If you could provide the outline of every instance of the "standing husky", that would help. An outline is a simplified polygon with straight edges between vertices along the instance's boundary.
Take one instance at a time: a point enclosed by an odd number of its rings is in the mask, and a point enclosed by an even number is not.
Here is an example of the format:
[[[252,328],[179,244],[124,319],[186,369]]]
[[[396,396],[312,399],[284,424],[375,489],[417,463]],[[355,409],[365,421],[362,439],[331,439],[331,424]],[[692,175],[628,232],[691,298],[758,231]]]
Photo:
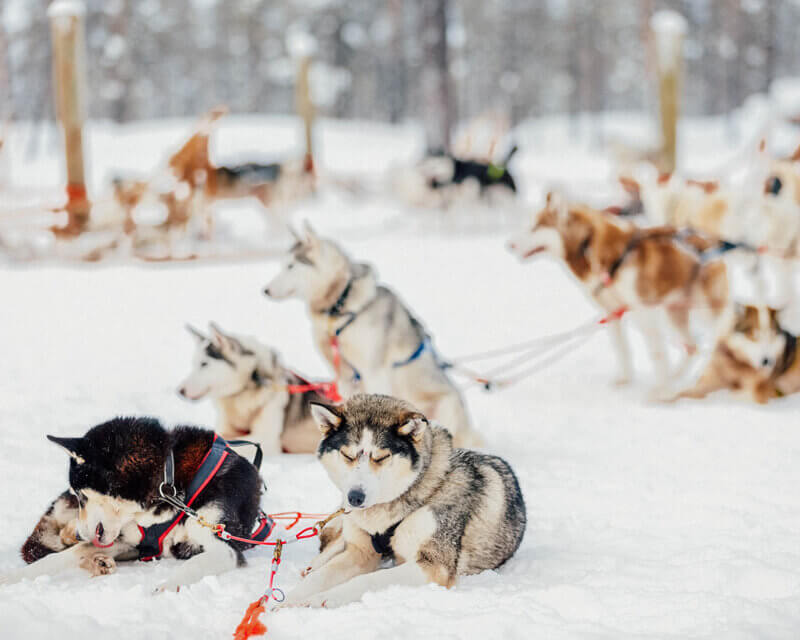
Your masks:
[[[451,588],[459,575],[473,574],[503,565],[519,547],[526,528],[526,510],[516,477],[505,460],[463,449],[453,449],[451,435],[441,427],[431,424],[407,403],[387,396],[357,395],[340,406],[314,405],[312,410],[323,434],[317,455],[351,511],[341,517],[341,535],[325,546],[297,588],[286,598],[289,606],[338,606],[359,600],[365,592],[393,585],[420,585],[433,582]],[[384,560],[393,560],[394,567],[377,571]]]
[[[727,245],[718,246],[695,234],[684,234],[670,227],[640,228],[615,216],[582,206],[570,206],[557,195],[551,193],[543,210],[535,216],[532,227],[511,240],[510,249],[524,260],[540,254],[550,254],[562,260],[592,298],[606,311],[613,312],[621,308],[659,310],[664,312],[692,355],[679,374],[669,378],[665,336],[656,323],[650,322],[641,324],[655,367],[659,383],[655,391],[656,399],[672,399],[694,385],[710,361],[718,340],[731,326],[733,319],[726,264],[718,257],[727,249]],[[632,372],[631,357],[620,321],[608,323],[621,368],[619,383],[629,382]],[[705,316],[712,335],[703,349],[697,349],[689,325],[691,310]]]
[[[209,338],[192,327],[186,327],[197,340],[193,371],[180,385],[178,392],[184,398],[195,401],[207,396],[213,398],[219,411],[218,431],[225,439],[245,436],[259,443],[266,454],[275,454],[283,451],[291,453],[314,453],[319,441],[319,433],[310,413],[310,403],[324,401],[314,390],[289,393],[289,385],[303,385],[305,381],[282,365],[276,352],[252,339],[227,335],[211,322]]]
[[[316,345],[336,371],[341,391],[345,397],[362,389],[371,393],[387,393],[408,400],[450,429],[457,445],[480,445],[480,437],[472,430],[462,398],[437,358],[425,329],[391,290],[377,283],[375,274],[369,265],[353,263],[335,243],[319,236],[306,224],[304,237],[297,241],[284,268],[265,288],[264,293],[273,299],[300,298],[308,302]]]
[[[240,537],[248,537],[264,530],[268,520],[259,521],[261,486],[260,474],[252,464],[229,449],[226,443],[209,430],[183,426],[167,431],[153,418],[117,418],[92,428],[80,438],[47,437],[64,448],[70,457],[69,490],[54,501],[22,548],[22,556],[28,566],[0,578],[0,583],[10,583],[81,566],[94,576],[115,572],[115,560],[151,559],[163,556],[186,560],[157,590],[176,590],[209,575],[215,575],[244,564],[243,550],[247,544],[221,541],[211,530],[188,518],[160,498],[161,485],[165,485],[209,522],[223,523],[227,532]]]

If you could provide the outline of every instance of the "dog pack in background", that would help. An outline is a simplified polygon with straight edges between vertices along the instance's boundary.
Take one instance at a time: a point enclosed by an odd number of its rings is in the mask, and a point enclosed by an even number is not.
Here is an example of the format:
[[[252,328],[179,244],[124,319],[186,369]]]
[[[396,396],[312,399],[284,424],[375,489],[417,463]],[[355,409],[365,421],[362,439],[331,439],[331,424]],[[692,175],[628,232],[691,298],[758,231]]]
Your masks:
[[[423,325],[392,290],[379,284],[375,273],[369,265],[353,262],[336,243],[320,236],[306,223],[302,237],[298,237],[283,268],[265,288],[264,293],[273,299],[299,298],[307,303],[311,317],[314,342],[335,371],[342,396],[347,397],[357,392],[384,393],[408,400],[427,415],[445,425],[451,432],[458,446],[479,446],[483,441],[471,425],[462,396],[447,374],[446,368],[435,351],[430,337]]]
[[[393,585],[420,585],[433,582],[451,588],[458,577],[496,568],[504,564],[520,546],[526,527],[526,509],[517,478],[508,464],[502,458],[464,449],[454,449],[449,431],[431,422],[408,403],[388,396],[358,394],[340,405],[313,405],[313,412],[323,434],[317,456],[342,495],[342,502],[350,511],[334,521],[321,542],[321,551],[306,571],[298,587],[287,596],[286,606],[337,606],[359,600],[364,593]],[[394,566],[377,571],[386,562]]]
[[[1,578],[0,582],[13,582],[80,566],[93,575],[113,573],[116,560],[149,560],[165,556],[185,560],[157,590],[175,590],[209,575],[215,575],[244,564],[243,551],[247,544],[219,539],[211,530],[162,499],[163,491],[175,496],[208,521],[222,523],[232,535],[259,540],[267,537],[274,525],[260,510],[262,481],[255,465],[232,450],[228,443],[210,430],[183,425],[168,431],[154,418],[117,418],[92,428],[79,438],[47,437],[65,449],[69,457],[69,488],[52,503],[20,550],[27,566]]]

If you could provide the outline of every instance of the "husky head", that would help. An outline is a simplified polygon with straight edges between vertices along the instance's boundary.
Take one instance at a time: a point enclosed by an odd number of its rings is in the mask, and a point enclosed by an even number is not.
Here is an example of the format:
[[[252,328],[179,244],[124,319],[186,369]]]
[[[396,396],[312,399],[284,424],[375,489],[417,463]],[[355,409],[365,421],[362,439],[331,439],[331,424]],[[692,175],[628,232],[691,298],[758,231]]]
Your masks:
[[[313,304],[323,303],[329,299],[333,292],[341,290],[350,277],[351,268],[350,261],[340,248],[331,241],[321,237],[313,230],[309,224],[305,223],[302,235],[295,235],[297,241],[290,251],[288,259],[283,268],[264,289],[265,295],[278,300],[293,298],[298,298]]]
[[[210,332],[208,337],[193,327],[186,326],[197,342],[192,371],[178,388],[178,394],[189,400],[195,401],[207,396],[217,399],[237,394],[254,382],[261,384],[279,376],[279,363],[277,353],[267,348],[258,349],[256,345],[223,332],[216,324],[210,323]]]
[[[418,165],[417,169],[429,188],[433,188],[438,185],[443,185],[450,184],[453,180],[455,172],[455,166],[453,158],[445,153],[442,149],[428,152]]]
[[[134,522],[137,515],[146,509],[146,504],[156,493],[161,477],[164,452],[168,446],[168,435],[157,420],[148,418],[117,418],[90,429],[83,437],[67,438],[48,435],[48,439],[65,449],[70,457],[69,484],[79,503],[78,532],[81,538],[99,547],[107,547],[112,545],[125,525]]]
[[[567,204],[561,195],[551,191],[547,196],[545,207],[533,216],[532,223],[528,229],[519,233],[511,239],[508,245],[510,251],[516,255],[520,260],[526,260],[538,254],[549,254],[563,259],[567,252],[567,246],[570,242],[571,236],[582,231],[571,224],[571,214],[568,209]]]
[[[733,330],[726,340],[726,344],[736,358],[750,365],[753,369],[769,374],[776,366],[787,345],[786,335],[779,326],[777,310],[766,306],[746,305],[736,304],[736,320]]]
[[[387,396],[358,394],[339,406],[312,404],[312,413],[323,435],[319,445],[317,455],[334,483],[338,487],[350,508],[363,509],[379,504],[392,502],[408,490],[423,470],[423,464],[430,446],[430,429],[427,419],[406,402]]]

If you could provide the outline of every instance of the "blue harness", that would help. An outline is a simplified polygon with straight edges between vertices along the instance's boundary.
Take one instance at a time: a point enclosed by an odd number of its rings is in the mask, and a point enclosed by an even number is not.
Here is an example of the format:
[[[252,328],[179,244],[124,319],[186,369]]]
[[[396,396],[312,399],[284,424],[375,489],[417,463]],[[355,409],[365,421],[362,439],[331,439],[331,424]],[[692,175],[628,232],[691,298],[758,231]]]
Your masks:
[[[242,440],[227,442],[216,433],[211,446],[186,490],[186,506],[191,507],[193,503],[220,469],[228,455],[237,455],[230,446],[251,445],[255,443]],[[140,561],[149,561],[160,557],[163,552],[163,544],[167,535],[187,516],[182,510],[173,519],[145,527],[139,526],[141,537],[137,549]],[[263,541],[268,538],[274,527],[274,521],[261,511],[259,515],[256,528],[249,536],[252,540]],[[171,450],[165,465],[165,486],[174,486],[174,458]],[[257,470],[260,466],[262,455],[260,447],[256,445],[258,449],[253,463]]]
[[[429,350],[433,351],[431,341],[429,336],[425,335],[417,348],[409,357],[403,360],[392,363],[392,368],[398,368],[406,366],[410,364],[422,356],[425,352]]]

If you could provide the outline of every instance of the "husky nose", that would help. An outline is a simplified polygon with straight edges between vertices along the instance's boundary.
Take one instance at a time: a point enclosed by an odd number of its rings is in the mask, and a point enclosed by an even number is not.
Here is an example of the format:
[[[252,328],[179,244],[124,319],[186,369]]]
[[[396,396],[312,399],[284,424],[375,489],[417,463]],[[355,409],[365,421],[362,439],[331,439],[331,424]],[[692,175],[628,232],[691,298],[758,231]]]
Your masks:
[[[771,359],[767,357],[764,357],[762,361],[762,365],[763,367],[767,367],[771,365]]]
[[[104,532],[104,528],[102,523],[98,523],[98,524],[95,531],[95,539],[98,541],[102,541],[102,539]]]
[[[178,390],[178,394],[183,397],[185,398],[186,396],[186,391],[185,387],[180,387]]]
[[[353,507],[360,507],[364,504],[365,500],[365,492],[360,488],[356,488],[349,491],[348,496],[347,495],[349,504]]]
[[[271,293],[269,287],[265,287],[267,288],[264,288],[263,292],[266,296],[271,297],[272,294]]]

